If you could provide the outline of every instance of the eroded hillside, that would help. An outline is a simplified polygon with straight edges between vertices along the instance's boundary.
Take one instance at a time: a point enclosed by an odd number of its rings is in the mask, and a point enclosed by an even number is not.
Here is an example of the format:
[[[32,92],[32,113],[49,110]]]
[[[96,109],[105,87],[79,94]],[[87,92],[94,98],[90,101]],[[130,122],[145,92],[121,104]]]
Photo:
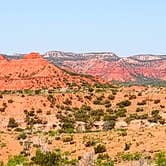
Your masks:
[[[81,77],[77,75],[72,75],[70,74],[50,63],[37,53],[31,53],[27,55],[26,54],[23,58],[17,59],[8,59],[3,56],[0,56],[0,90],[15,90],[30,89],[49,88],[53,89],[54,88],[65,88],[70,86],[71,84],[76,87],[80,86],[84,83],[93,83],[92,79],[81,76],[83,77]]]
[[[145,83],[154,83],[158,81],[165,80],[166,82],[166,56],[164,55],[153,55],[149,54],[145,55],[139,55],[121,58],[111,52],[87,53],[80,54],[64,52],[52,51],[45,53],[44,58],[45,58],[57,65],[70,71],[73,71],[79,73],[88,74],[93,76],[97,76],[102,79],[108,82],[116,81],[123,82],[133,82],[142,84]]]

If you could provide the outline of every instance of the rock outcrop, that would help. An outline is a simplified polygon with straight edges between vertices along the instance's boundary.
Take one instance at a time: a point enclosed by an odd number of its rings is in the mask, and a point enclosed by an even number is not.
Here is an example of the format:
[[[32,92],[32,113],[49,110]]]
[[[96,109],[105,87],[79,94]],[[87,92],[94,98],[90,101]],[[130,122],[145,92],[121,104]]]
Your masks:
[[[68,73],[67,73],[49,62],[42,57],[39,53],[32,53],[25,55],[23,58],[19,59],[12,59],[8,60],[4,57],[0,55],[0,90],[12,90],[29,89],[50,88],[66,88],[70,83],[74,83],[78,85],[80,85],[83,81],[92,82],[92,80],[88,78],[86,78],[79,76],[72,76]]]
[[[119,57],[113,53],[109,52],[93,53],[78,54],[61,52],[55,51],[51,51],[53,52],[48,52],[44,55],[44,59],[45,58],[57,65],[65,69],[79,73],[87,74],[91,75],[96,76],[103,79],[108,82],[116,81],[125,82],[130,82],[128,81],[137,82],[152,82],[159,81],[163,80],[166,81],[166,55],[149,55],[151,54],[143,55],[138,55],[122,58]]]

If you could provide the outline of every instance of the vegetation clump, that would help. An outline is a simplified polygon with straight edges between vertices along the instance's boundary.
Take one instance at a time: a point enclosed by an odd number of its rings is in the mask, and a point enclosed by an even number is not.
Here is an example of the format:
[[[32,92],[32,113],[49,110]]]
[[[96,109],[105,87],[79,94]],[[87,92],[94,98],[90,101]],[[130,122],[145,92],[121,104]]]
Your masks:
[[[9,118],[9,121],[7,127],[11,128],[15,128],[18,127],[18,124],[14,118]]]
[[[122,101],[116,104],[121,108],[126,107],[127,107],[131,105],[131,101],[127,100],[123,100],[125,101]]]
[[[106,152],[106,149],[105,145],[101,144],[98,144],[98,145],[94,147],[95,153],[95,154],[100,153]]]

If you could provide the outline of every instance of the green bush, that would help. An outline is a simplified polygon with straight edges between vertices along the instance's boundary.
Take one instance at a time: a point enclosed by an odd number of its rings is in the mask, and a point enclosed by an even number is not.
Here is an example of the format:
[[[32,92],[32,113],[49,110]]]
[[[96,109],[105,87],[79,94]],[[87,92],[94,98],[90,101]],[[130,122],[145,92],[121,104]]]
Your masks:
[[[119,156],[122,160],[126,161],[130,161],[137,160],[141,159],[142,155],[141,153],[137,152],[133,153],[120,153]]]
[[[17,155],[19,156],[15,156],[10,158],[9,159],[7,163],[7,166],[15,166],[19,165],[23,166],[27,166],[27,162],[24,156],[20,155]]]
[[[105,145],[101,144],[98,144],[95,148],[94,146],[95,154],[100,153],[106,152],[106,148]]]
[[[166,156],[164,152],[160,152],[156,154],[156,161],[155,159],[156,166],[166,166]]]
[[[20,140],[20,139],[24,139],[23,140],[27,138],[27,136],[25,132],[21,132],[23,133],[20,133],[18,137],[16,138]]]
[[[44,153],[39,150],[38,151],[37,149],[36,154],[32,159],[32,163],[39,166],[70,166],[68,165],[72,166],[76,166],[77,162],[77,160],[69,160],[66,155],[61,153],[62,152],[58,150],[51,152],[46,152]]]
[[[108,154],[99,154],[97,157],[96,161],[95,162],[95,166],[114,166],[114,161],[112,160],[111,159]]]
[[[117,110],[115,110],[115,113],[117,117],[126,117],[126,112],[128,111],[124,108],[120,108]]]
[[[57,135],[57,131],[53,130],[50,130],[48,133],[49,136],[52,137],[56,136]]]

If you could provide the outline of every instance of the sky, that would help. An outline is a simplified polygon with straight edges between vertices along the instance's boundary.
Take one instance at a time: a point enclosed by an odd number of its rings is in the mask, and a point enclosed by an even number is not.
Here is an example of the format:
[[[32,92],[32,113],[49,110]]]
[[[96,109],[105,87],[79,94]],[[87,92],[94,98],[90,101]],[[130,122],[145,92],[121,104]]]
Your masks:
[[[19,53],[28,53],[34,51],[42,53],[49,51],[58,50],[76,52],[87,52],[110,51],[115,53],[120,56],[127,56],[144,53],[157,54],[166,54],[166,0],[0,0],[0,53],[12,54]]]

